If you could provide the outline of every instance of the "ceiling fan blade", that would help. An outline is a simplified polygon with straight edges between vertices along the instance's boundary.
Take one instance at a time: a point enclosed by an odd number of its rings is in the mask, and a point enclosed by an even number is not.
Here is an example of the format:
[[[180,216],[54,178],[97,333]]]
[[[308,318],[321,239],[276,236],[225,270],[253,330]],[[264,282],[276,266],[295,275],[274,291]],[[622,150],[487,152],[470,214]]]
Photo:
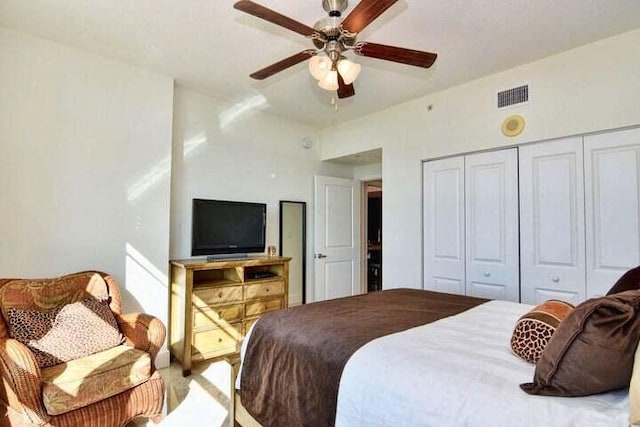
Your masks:
[[[359,33],[367,26],[383,13],[390,7],[398,1],[396,0],[361,0],[358,4],[344,20],[342,23],[343,28],[352,33]]]
[[[304,61],[309,58],[316,55],[316,51],[310,49],[301,52],[277,62],[254,73],[250,74],[250,77],[257,80],[262,80],[286,69],[299,63]]]
[[[340,74],[339,72],[337,73],[338,77],[338,82],[339,86],[337,91],[338,97],[338,98],[342,99],[350,97],[355,95],[355,90],[353,84],[348,84],[350,85],[345,84],[344,80]]]
[[[419,67],[426,68],[431,67],[437,58],[437,54],[433,53],[385,45],[368,42],[361,42],[355,45],[354,51],[357,55],[391,61]]]
[[[272,10],[249,0],[242,0],[235,3],[233,7],[236,9],[265,20],[272,23],[288,29],[307,37],[310,37],[318,31],[310,27]]]

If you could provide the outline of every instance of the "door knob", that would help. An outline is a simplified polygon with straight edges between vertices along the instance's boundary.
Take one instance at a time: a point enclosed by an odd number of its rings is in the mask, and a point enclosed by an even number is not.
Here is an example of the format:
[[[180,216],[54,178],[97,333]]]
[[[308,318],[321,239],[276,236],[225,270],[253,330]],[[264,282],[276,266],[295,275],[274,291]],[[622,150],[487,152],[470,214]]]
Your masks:
[[[316,254],[316,258],[321,259],[326,258],[327,256],[321,253],[317,253],[319,254]]]

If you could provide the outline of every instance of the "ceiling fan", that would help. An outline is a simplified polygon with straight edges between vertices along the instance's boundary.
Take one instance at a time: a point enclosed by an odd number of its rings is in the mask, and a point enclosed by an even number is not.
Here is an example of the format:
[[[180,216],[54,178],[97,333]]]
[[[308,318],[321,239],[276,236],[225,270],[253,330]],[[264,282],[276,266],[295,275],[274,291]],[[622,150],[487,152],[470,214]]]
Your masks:
[[[351,49],[356,55],[391,61],[424,68],[430,68],[437,58],[437,54],[362,41],[357,41],[358,34],[398,0],[361,0],[355,8],[343,20],[342,13],[348,7],[348,0],[322,0],[322,6],[329,16],[316,22],[313,28],[249,0],[240,0],[233,5],[236,9],[298,33],[311,39],[316,49],[308,49],[280,61],[251,74],[252,79],[262,80],[308,59],[310,72],[318,81],[320,87],[327,90],[337,90],[338,98],[346,98],[355,95],[353,83],[360,71],[360,65],[348,60],[344,54]]]

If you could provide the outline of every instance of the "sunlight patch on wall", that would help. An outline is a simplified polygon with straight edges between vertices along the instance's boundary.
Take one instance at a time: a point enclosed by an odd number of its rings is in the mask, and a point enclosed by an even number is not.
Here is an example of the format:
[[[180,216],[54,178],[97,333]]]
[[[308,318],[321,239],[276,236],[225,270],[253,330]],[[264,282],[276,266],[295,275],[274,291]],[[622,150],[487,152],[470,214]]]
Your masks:
[[[158,164],[154,166],[145,174],[129,186],[127,193],[127,201],[132,202],[137,200],[155,185],[165,179],[168,179],[171,171],[171,156],[169,155],[162,159]],[[186,141],[184,145],[183,157],[185,160],[192,155],[195,150],[207,141],[206,135],[201,134]]]
[[[157,183],[166,178],[168,178],[171,166],[171,157],[167,156],[140,178],[129,187],[127,194],[127,201],[132,202],[138,199]]]
[[[219,114],[219,118],[220,128],[223,130],[230,126],[236,121],[249,114],[257,110],[267,107],[268,105],[267,99],[261,94],[257,94],[247,98],[233,105]]]
[[[126,243],[126,260],[125,265],[126,289],[132,296],[137,306],[132,308],[144,312],[153,313],[159,317],[166,325],[166,316],[168,301],[168,295],[167,291],[168,283],[168,278],[167,274],[156,266],[139,251],[129,243]]]
[[[135,248],[129,243],[126,243],[126,250],[127,258],[130,258],[134,261],[146,271],[147,271],[149,275],[160,283],[166,288],[167,284],[168,277],[165,272],[164,272],[159,269],[150,261]]]
[[[193,155],[194,151],[207,141],[207,136],[203,133],[200,134],[189,139],[184,143],[183,150],[183,160],[186,160]]]

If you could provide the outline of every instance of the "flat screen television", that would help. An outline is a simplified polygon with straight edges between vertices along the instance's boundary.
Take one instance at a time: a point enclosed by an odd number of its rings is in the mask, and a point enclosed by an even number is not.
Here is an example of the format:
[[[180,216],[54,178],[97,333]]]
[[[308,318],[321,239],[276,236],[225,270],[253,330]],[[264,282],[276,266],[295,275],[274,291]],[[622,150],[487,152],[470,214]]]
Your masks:
[[[193,199],[192,212],[192,256],[206,255],[243,254],[265,252],[266,204],[217,200]]]

